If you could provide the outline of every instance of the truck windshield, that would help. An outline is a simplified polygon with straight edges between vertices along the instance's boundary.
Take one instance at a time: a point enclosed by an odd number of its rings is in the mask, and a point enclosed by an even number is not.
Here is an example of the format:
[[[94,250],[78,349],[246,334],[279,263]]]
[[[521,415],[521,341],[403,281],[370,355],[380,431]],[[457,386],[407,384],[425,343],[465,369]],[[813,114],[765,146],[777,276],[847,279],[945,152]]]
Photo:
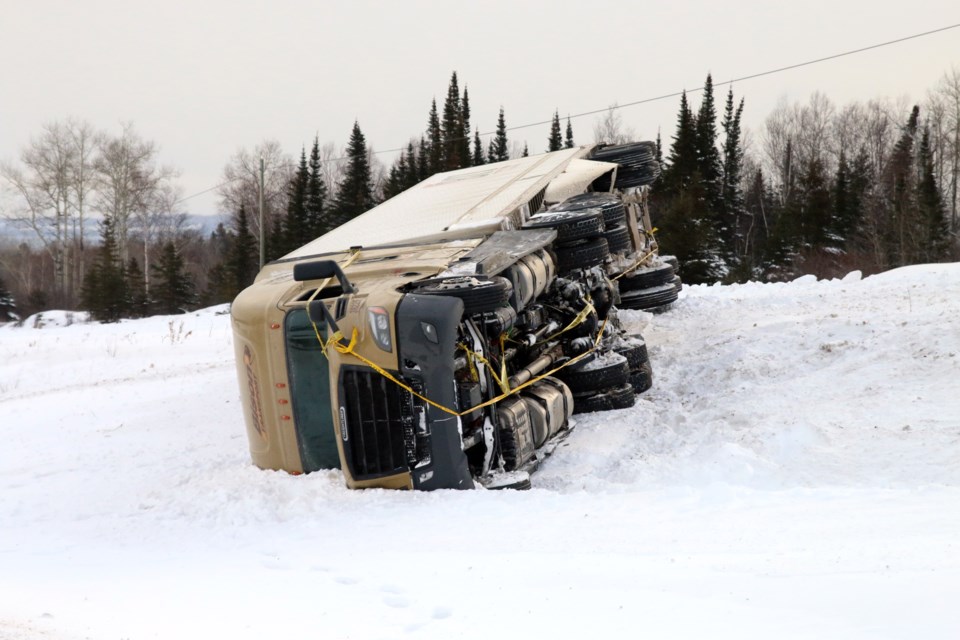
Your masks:
[[[298,444],[304,473],[323,469],[340,468],[340,460],[336,440],[330,397],[330,383],[329,364],[315,333],[306,309],[296,309],[287,313],[285,321],[285,339],[290,391]],[[317,324],[321,337],[326,340],[327,334],[325,325]]]

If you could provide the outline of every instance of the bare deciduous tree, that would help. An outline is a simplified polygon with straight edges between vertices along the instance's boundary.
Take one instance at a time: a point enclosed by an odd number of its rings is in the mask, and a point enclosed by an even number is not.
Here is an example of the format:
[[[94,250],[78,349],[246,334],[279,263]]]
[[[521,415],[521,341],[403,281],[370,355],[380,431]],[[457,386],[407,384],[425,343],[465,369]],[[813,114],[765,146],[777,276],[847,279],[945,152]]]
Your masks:
[[[148,217],[151,205],[164,184],[176,176],[175,170],[157,165],[158,148],[154,142],[142,139],[135,131],[131,123],[123,123],[120,136],[113,137],[105,135],[100,139],[98,156],[95,163],[97,178],[96,207],[103,215],[111,217],[117,234],[122,262],[126,263],[128,256],[128,243],[132,228]],[[145,265],[144,271],[148,271],[149,265]]]
[[[611,144],[622,144],[634,141],[637,135],[633,129],[625,124],[617,104],[613,103],[594,125],[593,130],[595,142],[605,142]]]
[[[282,213],[286,200],[287,188],[296,170],[296,165],[291,157],[282,151],[280,144],[274,140],[265,140],[251,150],[241,149],[236,152],[223,169],[223,182],[218,189],[221,207],[233,218],[243,205],[249,216],[252,234],[258,235],[260,231],[259,217],[260,177],[260,157],[264,159],[264,226],[269,229],[273,218]],[[326,145],[322,152],[327,150]]]
[[[94,132],[90,125],[80,121],[68,120],[45,124],[40,135],[32,139],[22,151],[20,157],[22,167],[6,164],[0,166],[0,174],[8,191],[12,192],[16,204],[9,214],[21,227],[32,231],[51,258],[54,266],[53,304],[72,306],[74,296],[83,276],[84,227],[88,199],[93,183],[91,174]]]

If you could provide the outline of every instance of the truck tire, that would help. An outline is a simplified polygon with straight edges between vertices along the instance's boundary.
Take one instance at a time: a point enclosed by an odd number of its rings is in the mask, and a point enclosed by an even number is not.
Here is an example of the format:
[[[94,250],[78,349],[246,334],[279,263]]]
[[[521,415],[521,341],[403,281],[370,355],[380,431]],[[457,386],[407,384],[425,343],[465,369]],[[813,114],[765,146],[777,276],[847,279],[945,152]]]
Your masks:
[[[657,287],[668,283],[672,283],[675,273],[674,268],[668,264],[664,264],[652,267],[642,267],[630,272],[623,276],[617,281],[620,288],[621,293],[623,293]]]
[[[630,336],[620,344],[613,347],[613,351],[622,355],[626,358],[630,371],[636,370],[649,360],[647,348],[644,340],[636,336]]]
[[[621,301],[617,307],[623,309],[633,309],[653,311],[661,311],[677,300],[679,294],[672,280],[666,284],[651,288],[621,293]]]
[[[607,226],[607,230],[604,232],[604,236],[607,240],[610,253],[618,253],[628,251],[632,248],[630,233],[626,226],[621,224],[620,226]]]
[[[554,228],[557,232],[557,237],[554,244],[560,245],[584,239],[595,237],[603,233],[604,228],[603,217],[601,211],[592,208],[568,212],[548,212],[536,215],[530,218],[524,227],[526,229]]]
[[[603,212],[604,224],[608,228],[625,223],[625,208],[617,196],[607,193],[596,193],[590,192],[572,197],[553,207],[550,211],[576,211],[591,208],[598,208]]]
[[[598,237],[573,245],[555,247],[557,258],[557,270],[561,275],[576,269],[586,269],[603,263],[610,253],[606,238]]]
[[[508,301],[513,287],[508,279],[498,276],[489,278],[482,276],[458,276],[456,277],[436,279],[419,284],[415,290],[417,294],[457,297],[463,301],[465,315],[471,315],[493,311]]]
[[[633,389],[634,393],[639,394],[649,390],[652,386],[653,379],[652,370],[649,362],[645,362],[639,369],[630,373],[629,382]]]
[[[574,414],[628,408],[634,406],[636,399],[634,389],[629,383],[602,390],[590,395],[574,397]]]
[[[624,385],[629,379],[629,366],[625,357],[619,354],[611,352],[593,359],[586,365],[575,365],[561,369],[555,376],[565,383],[574,394],[594,392],[599,390]]]

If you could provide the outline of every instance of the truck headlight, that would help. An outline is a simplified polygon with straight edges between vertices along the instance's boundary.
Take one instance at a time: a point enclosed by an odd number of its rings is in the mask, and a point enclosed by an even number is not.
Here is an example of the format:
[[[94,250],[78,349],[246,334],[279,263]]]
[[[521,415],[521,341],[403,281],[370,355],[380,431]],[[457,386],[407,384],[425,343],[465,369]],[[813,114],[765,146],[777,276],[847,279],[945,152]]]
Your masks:
[[[390,329],[390,321],[388,311],[381,307],[372,307],[368,309],[368,319],[374,339],[378,347],[385,351],[392,352],[392,343]]]

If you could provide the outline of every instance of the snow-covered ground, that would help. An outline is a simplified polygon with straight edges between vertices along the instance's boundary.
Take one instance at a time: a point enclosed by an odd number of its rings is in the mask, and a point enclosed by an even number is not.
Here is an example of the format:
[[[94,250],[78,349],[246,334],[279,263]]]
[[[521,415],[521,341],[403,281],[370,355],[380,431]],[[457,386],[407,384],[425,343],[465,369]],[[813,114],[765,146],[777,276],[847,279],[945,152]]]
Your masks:
[[[864,279],[688,288],[673,310],[658,316],[628,311],[623,317],[648,338],[656,385],[630,410],[581,416],[579,426],[536,476],[531,492],[348,492],[336,471],[297,477],[255,469],[249,461],[233,366],[230,325],[224,308],[110,325],[82,324],[54,315],[43,328],[0,326],[0,638],[546,638],[960,638],[960,288],[960,264],[911,267]]]

